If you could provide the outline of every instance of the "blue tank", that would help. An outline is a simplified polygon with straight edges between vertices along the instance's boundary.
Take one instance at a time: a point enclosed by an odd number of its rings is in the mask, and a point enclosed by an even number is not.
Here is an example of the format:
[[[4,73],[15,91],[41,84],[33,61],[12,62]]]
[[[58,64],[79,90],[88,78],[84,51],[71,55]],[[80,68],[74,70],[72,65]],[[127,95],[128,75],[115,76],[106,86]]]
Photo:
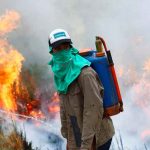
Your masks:
[[[114,115],[119,113],[118,103],[118,99],[116,90],[111,73],[109,69],[109,66],[107,58],[105,55],[98,57],[96,55],[96,51],[91,51],[87,53],[85,57],[84,55],[83,57],[91,62],[91,67],[97,72],[100,79],[104,87],[104,91],[103,104],[104,109],[109,116]]]

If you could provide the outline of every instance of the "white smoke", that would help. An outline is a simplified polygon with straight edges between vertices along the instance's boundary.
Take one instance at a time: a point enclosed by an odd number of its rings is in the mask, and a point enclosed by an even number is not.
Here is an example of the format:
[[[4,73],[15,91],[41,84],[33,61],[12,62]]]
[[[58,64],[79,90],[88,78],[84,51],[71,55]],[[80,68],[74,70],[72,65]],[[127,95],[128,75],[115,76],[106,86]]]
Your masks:
[[[135,148],[144,149],[144,143],[146,146],[150,146],[150,95],[150,91],[149,93],[150,85],[150,64],[148,59],[143,65],[143,68],[141,68],[141,72],[133,69],[133,67],[131,71],[130,68],[124,70],[124,71],[120,79],[123,78],[124,86],[124,93],[123,97],[124,101],[124,106],[125,112],[116,117],[114,117],[114,121],[116,128],[116,129],[120,130],[122,137],[124,145],[131,148]]]
[[[46,122],[42,124],[35,126],[35,124],[28,123],[24,123],[23,126],[22,130],[23,130],[25,134],[28,141],[32,141],[33,147],[35,148],[37,147],[41,149],[42,150],[64,150],[65,144],[66,144],[64,140],[60,134],[59,130],[60,126],[60,124],[59,120],[58,120],[54,119],[56,120],[51,120],[51,122]]]
[[[60,121],[59,117],[58,117],[53,120],[49,121],[45,121],[39,120],[35,118],[23,115],[12,113],[2,110],[0,110],[0,120],[1,124],[0,129],[2,133],[6,136],[10,134],[15,130],[19,133],[22,133],[24,138],[30,143],[31,141],[32,147],[32,148],[36,149],[37,148],[41,150],[64,150],[65,148],[66,143],[62,136],[60,134]]]

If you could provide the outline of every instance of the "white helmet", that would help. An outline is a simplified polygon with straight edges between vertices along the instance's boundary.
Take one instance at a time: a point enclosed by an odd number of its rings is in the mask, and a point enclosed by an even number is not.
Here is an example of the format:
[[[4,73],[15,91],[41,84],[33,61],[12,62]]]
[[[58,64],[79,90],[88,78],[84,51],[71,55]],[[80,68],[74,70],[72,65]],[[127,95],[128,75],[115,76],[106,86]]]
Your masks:
[[[61,29],[56,29],[54,30],[50,33],[48,40],[49,44],[49,46],[53,47],[52,48],[56,47],[62,43],[67,42],[71,44],[72,44],[72,43],[71,39],[69,35],[65,30]]]

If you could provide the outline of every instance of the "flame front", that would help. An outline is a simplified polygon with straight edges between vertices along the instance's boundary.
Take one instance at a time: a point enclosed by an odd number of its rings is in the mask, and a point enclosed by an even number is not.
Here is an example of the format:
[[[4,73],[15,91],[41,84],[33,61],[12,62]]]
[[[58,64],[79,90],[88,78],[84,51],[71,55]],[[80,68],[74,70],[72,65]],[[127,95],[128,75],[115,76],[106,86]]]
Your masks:
[[[13,94],[13,90],[12,89],[13,84],[19,80],[19,76],[21,69],[22,65],[22,61],[24,60],[23,56],[6,41],[8,40],[4,40],[4,38],[5,34],[10,32],[17,27],[17,23],[20,17],[18,16],[20,16],[17,12],[13,11],[7,11],[6,14],[1,17],[0,18],[0,37],[1,35],[0,42],[0,91],[1,89],[0,96],[0,107],[6,110],[11,111],[15,111],[17,108]]]

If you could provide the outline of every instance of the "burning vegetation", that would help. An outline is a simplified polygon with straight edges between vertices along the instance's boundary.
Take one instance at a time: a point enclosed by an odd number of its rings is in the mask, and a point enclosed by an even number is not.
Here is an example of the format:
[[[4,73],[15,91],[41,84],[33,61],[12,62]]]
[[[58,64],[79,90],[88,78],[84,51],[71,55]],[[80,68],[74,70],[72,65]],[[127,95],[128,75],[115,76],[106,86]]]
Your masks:
[[[5,135],[5,130],[4,133],[2,127],[4,123],[3,119],[3,115],[8,116],[9,120],[11,118],[16,121],[20,121],[24,122],[31,123],[36,127],[44,123],[43,121],[47,121],[56,117],[59,111],[59,99],[57,93],[54,93],[53,86],[50,79],[44,75],[48,69],[40,65],[32,64],[31,63],[30,67],[25,67],[22,62],[26,60],[21,53],[8,42],[7,38],[8,34],[17,28],[19,24],[20,18],[20,14],[15,11],[6,11],[6,13],[0,17],[0,114],[1,112],[0,119],[1,124],[0,127],[0,149],[15,150],[33,150],[32,143],[28,143],[25,136],[23,136],[22,132],[17,131],[16,127],[7,135]]]
[[[49,89],[42,95],[43,90],[39,89],[41,87],[40,82],[42,81],[47,85],[46,81],[41,80],[42,74],[42,69],[39,68],[42,66],[32,65],[31,64],[30,69],[23,67],[22,63],[25,59],[20,52],[13,47],[6,39],[6,35],[18,27],[19,22],[20,18],[20,14],[18,12],[14,11],[6,11],[5,15],[1,16],[0,19],[0,73],[0,108],[4,110],[14,112],[18,112],[19,114],[28,115],[34,117],[41,118],[45,118],[45,116],[41,110],[41,100],[45,99],[48,103],[47,107],[47,111],[54,112],[58,112],[59,110],[58,102],[58,98],[57,94],[54,95],[52,99],[51,99],[51,94],[53,93],[48,92]],[[51,104],[51,100],[54,102]]]
[[[8,111],[15,111],[17,108],[13,94],[12,84],[13,86],[13,84],[18,82],[19,76],[21,69],[22,65],[22,61],[24,60],[23,56],[14,48],[6,41],[8,40],[4,40],[5,34],[6,34],[17,28],[17,22],[19,21],[20,15],[17,13],[13,11],[11,12],[7,11],[5,15],[0,18],[0,58],[0,90],[1,88],[0,96],[0,107]]]

